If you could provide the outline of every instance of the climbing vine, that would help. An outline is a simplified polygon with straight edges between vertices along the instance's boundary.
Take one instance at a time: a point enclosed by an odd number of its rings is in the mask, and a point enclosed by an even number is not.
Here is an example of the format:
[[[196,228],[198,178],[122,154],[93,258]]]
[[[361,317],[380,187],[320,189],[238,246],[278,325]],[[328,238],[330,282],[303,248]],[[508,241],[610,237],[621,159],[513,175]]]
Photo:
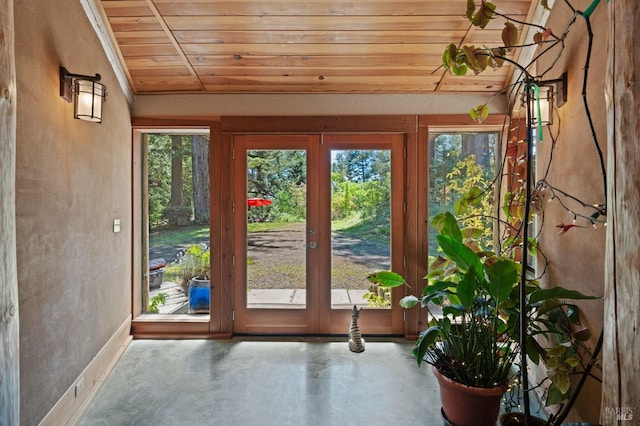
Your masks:
[[[544,225],[545,217],[544,210],[546,203],[555,202],[573,219],[570,223],[559,222],[556,226],[560,235],[576,229],[587,229],[605,225],[607,212],[606,171],[603,154],[596,132],[587,95],[589,71],[593,48],[593,33],[590,19],[601,0],[593,0],[584,11],[576,9],[569,0],[557,0],[571,11],[570,18],[560,33],[541,25],[518,21],[498,12],[494,3],[482,0],[478,6],[474,0],[467,0],[466,18],[476,27],[485,28],[493,19],[503,19],[502,46],[448,45],[442,55],[443,67],[452,75],[480,74],[488,68],[497,69],[508,63],[515,67],[518,76],[513,83],[491,97],[483,104],[472,107],[470,116],[479,123],[489,116],[489,102],[499,93],[507,97],[507,111],[513,111],[524,97],[528,113],[526,119],[510,116],[505,121],[505,153],[500,170],[495,179],[484,187],[474,186],[468,189],[466,199],[469,203],[481,197],[491,198],[495,192],[503,192],[501,212],[493,219],[501,223],[502,232],[497,251],[506,255],[521,256],[523,271],[532,263],[526,252],[543,259],[536,272],[545,274],[547,259],[538,246],[537,239]],[[602,184],[601,198],[594,202],[585,201],[550,180],[549,173],[553,165],[559,131],[551,126],[548,134],[551,139],[548,160],[538,169],[544,171],[536,177],[533,168],[533,145],[543,139],[542,124],[534,129],[532,116],[539,115],[539,107],[533,99],[545,81],[545,76],[550,73],[565,51],[565,41],[571,29],[580,22],[584,24],[587,32],[586,55],[582,78],[582,95],[584,112],[591,135],[590,142],[597,155],[599,167],[591,168],[600,172]],[[569,399],[570,403],[553,415],[548,424],[559,424],[566,416],[580,387],[570,393],[568,377],[575,366],[582,365],[586,377],[589,373],[595,358],[586,363],[582,362],[573,351],[552,352],[546,362],[552,383],[547,395],[547,403],[556,403]],[[532,46],[537,47],[537,52],[528,63],[518,63],[508,55],[512,50]],[[518,24],[534,30],[532,43],[518,44],[519,37]],[[535,75],[531,74],[532,65],[544,56],[550,59],[550,66]],[[529,226],[534,215],[538,215],[538,229],[534,232]],[[527,374],[522,374],[522,387],[529,392]],[[468,209],[463,206],[454,212],[459,215],[469,214]],[[523,272],[520,290],[525,291],[527,278]],[[524,399],[525,414],[530,412],[528,397]],[[522,370],[526,371],[526,353],[522,353]],[[526,317],[522,317],[522,330],[526,328]],[[550,11],[549,5],[543,0],[541,6]],[[523,292],[520,296],[521,302],[527,297]],[[553,376],[562,373],[564,379]]]

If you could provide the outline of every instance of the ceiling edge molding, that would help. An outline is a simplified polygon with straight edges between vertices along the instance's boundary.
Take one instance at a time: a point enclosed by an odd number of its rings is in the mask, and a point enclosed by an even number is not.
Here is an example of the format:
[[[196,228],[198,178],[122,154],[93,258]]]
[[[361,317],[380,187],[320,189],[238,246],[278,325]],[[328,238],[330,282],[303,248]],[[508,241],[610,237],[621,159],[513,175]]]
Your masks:
[[[123,65],[119,52],[112,40],[109,27],[106,23],[104,15],[101,6],[97,4],[96,0],[79,0],[97,36],[110,63],[126,99],[130,105],[134,105],[135,95],[129,83],[128,75],[126,69]]]

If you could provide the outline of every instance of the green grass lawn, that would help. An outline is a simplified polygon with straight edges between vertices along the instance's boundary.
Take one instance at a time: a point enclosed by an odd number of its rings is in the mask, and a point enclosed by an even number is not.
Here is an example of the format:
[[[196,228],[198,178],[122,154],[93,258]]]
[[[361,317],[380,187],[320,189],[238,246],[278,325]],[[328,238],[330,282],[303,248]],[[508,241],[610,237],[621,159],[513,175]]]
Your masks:
[[[177,228],[160,228],[150,231],[149,240],[150,247],[184,247],[194,243],[209,242],[209,225],[197,225]],[[367,239],[383,243],[388,243],[389,237],[389,225],[387,220],[385,223],[374,220],[363,220],[357,216],[346,219],[332,222],[332,230],[338,231],[355,236],[366,236]],[[261,222],[257,223],[248,223],[247,228],[248,232],[261,232],[278,229],[292,224],[288,222]]]
[[[209,225],[196,225],[198,226],[193,226],[174,228],[162,228],[150,231],[149,240],[150,247],[165,246],[180,246],[186,244],[196,243],[209,241]]]
[[[358,214],[349,218],[332,222],[332,230],[341,232],[354,237],[366,239],[370,241],[388,245],[390,238],[390,228],[388,219],[371,219],[363,220]]]

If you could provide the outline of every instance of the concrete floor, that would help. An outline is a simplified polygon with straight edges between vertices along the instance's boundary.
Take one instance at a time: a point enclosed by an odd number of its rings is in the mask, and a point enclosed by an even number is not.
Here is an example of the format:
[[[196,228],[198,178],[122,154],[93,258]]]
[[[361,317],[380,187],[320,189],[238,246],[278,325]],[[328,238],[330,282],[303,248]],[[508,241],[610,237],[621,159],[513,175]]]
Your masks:
[[[335,425],[442,425],[438,388],[429,366],[418,367],[410,354],[411,342],[367,342],[365,353],[353,353],[348,350],[347,343],[317,339],[303,341],[233,340],[136,340],[132,342],[92,403],[80,424],[85,426],[150,425],[232,425],[236,426]]]

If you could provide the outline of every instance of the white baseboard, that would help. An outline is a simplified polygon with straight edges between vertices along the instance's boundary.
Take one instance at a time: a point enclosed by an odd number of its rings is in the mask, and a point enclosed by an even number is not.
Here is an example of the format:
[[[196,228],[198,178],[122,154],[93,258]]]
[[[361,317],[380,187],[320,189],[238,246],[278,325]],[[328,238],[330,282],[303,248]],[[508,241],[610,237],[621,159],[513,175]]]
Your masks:
[[[40,423],[40,426],[74,425],[79,422],[96,394],[132,339],[130,332],[131,324],[131,315],[123,323],[59,400]],[[81,390],[76,397],[76,386],[81,383]]]

